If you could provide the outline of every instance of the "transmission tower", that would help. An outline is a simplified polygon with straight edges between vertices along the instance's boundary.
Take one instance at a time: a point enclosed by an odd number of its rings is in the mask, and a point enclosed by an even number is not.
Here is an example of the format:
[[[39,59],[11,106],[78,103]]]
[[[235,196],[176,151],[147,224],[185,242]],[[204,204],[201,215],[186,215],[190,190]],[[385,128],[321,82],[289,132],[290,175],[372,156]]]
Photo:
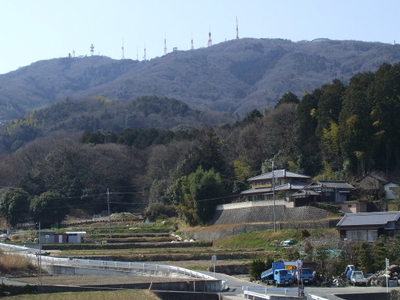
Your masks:
[[[209,29],[209,35],[208,44],[206,45],[211,46],[212,46],[211,30],[212,29]]]
[[[239,34],[238,23],[238,19],[236,15],[236,39],[239,39]]]
[[[122,41],[122,48],[121,46],[122,54],[122,59],[125,59],[124,54],[124,38]]]
[[[168,54],[167,53],[167,44],[166,35],[165,33],[164,44],[164,55]]]

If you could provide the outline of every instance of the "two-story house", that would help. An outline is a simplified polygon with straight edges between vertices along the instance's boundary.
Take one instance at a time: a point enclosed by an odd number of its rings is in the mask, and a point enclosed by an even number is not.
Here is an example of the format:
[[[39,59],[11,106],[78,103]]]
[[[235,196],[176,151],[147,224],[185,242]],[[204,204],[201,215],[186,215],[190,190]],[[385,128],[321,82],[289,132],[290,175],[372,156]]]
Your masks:
[[[257,201],[270,200],[279,199],[283,200],[288,199],[291,194],[305,187],[311,177],[306,175],[301,174],[289,171],[285,169],[281,169],[279,170],[275,170],[271,172],[262,174],[254,177],[249,178],[248,181],[251,185],[251,189],[246,190],[241,192],[241,195],[245,197],[247,201]]]

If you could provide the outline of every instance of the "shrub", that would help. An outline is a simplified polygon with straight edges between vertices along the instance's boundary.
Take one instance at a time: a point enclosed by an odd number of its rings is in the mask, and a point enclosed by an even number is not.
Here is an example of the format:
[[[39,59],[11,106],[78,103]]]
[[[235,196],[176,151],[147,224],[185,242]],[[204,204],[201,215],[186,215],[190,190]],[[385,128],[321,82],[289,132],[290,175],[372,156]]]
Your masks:
[[[170,205],[165,205],[161,203],[156,203],[148,206],[145,211],[145,216],[151,221],[155,221],[160,216],[162,216],[161,219],[165,219],[167,217],[172,217],[176,216],[176,211],[174,206]]]
[[[250,270],[250,274],[253,278],[257,280],[261,279],[261,273],[267,269],[267,265],[265,261],[261,259],[256,259],[252,261],[249,268]]]

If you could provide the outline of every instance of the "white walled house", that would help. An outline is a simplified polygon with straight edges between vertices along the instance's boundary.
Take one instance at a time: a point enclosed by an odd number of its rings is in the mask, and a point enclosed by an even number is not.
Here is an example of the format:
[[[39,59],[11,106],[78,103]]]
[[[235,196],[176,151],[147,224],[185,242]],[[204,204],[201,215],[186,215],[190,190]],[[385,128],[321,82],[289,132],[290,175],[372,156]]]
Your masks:
[[[346,213],[337,225],[341,238],[354,241],[363,241],[374,242],[382,235],[389,237],[393,237],[395,235],[400,234],[400,211],[395,211],[393,212],[375,212],[353,213]]]

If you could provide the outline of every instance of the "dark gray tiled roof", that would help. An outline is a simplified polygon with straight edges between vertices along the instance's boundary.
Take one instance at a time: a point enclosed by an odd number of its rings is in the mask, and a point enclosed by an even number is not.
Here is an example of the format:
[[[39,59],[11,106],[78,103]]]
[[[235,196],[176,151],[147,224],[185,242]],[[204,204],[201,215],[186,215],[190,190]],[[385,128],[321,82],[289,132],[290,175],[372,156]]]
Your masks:
[[[350,184],[344,181],[314,181],[314,182],[310,184],[308,188],[313,189],[311,188],[320,187],[334,188],[341,189],[348,189],[350,190],[355,188]]]
[[[307,185],[304,183],[300,183],[297,182],[293,183],[288,183],[274,187],[275,191],[283,191],[298,190],[302,189]],[[242,196],[244,194],[257,194],[272,193],[273,189],[272,187],[266,187],[268,188],[265,188],[249,189],[241,192]]]
[[[346,213],[342,219],[338,222],[337,226],[352,226],[373,225],[384,225],[389,222],[393,222],[397,221],[400,217],[400,211],[395,211],[393,212],[378,212],[356,213]]]

